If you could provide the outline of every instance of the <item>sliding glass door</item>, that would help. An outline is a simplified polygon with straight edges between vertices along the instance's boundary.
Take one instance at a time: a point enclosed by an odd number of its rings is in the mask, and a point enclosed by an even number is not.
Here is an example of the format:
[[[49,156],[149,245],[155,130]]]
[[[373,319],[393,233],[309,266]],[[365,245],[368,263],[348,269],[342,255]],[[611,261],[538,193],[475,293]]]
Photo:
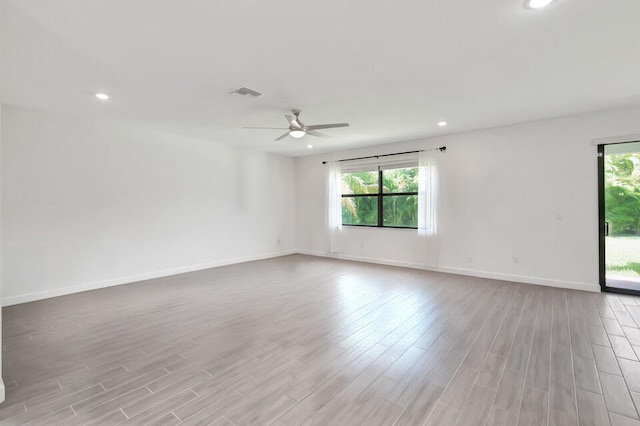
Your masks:
[[[600,280],[603,290],[636,294],[640,295],[640,141],[605,145],[599,145],[599,200],[600,222]]]

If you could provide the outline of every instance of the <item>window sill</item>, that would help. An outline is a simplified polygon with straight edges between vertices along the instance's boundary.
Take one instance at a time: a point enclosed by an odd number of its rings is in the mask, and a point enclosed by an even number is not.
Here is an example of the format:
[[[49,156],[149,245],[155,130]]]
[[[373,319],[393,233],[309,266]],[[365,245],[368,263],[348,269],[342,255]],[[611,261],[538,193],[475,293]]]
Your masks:
[[[360,228],[365,229],[374,229],[395,230],[416,231],[418,230],[418,228],[408,227],[396,227],[386,226],[382,227],[373,225],[351,225],[343,224],[342,227],[352,229],[356,229]]]

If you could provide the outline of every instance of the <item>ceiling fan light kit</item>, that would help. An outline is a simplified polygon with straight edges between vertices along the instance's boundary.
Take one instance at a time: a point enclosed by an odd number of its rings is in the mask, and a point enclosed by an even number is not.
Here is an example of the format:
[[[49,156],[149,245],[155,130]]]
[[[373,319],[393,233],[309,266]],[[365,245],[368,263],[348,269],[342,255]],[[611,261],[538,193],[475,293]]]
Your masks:
[[[292,110],[293,116],[289,115],[285,115],[285,117],[289,123],[289,128],[281,128],[283,130],[289,130],[274,141],[278,141],[288,136],[298,139],[303,137],[308,134],[316,137],[327,138],[331,136],[316,131],[320,129],[327,129],[343,127],[349,127],[349,123],[334,123],[330,124],[308,125],[303,124],[299,119],[300,111],[298,110]],[[243,127],[249,129],[278,129],[280,128],[259,127]]]
[[[540,9],[545,7],[551,4],[554,0],[528,0],[526,3],[526,7],[532,9]]]

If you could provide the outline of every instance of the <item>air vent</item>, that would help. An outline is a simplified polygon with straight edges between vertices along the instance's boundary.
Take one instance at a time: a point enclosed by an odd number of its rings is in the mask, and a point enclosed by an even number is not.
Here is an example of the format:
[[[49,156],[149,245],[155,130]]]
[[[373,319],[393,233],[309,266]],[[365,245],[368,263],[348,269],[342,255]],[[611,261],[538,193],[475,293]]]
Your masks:
[[[235,94],[243,97],[247,99],[255,99],[260,96],[262,96],[262,93],[246,87],[241,87],[231,92],[231,94]]]

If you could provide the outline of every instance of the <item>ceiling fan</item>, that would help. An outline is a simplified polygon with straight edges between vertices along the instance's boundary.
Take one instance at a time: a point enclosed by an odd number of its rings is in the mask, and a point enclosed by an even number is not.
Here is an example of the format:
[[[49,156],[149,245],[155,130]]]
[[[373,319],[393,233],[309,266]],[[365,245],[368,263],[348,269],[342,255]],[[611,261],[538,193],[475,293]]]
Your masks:
[[[243,127],[247,129],[270,129],[287,130],[287,132],[274,140],[277,141],[289,136],[296,138],[301,138],[307,134],[313,136],[325,138],[331,137],[316,130],[344,127],[349,127],[349,123],[338,123],[314,125],[306,125],[301,122],[299,118],[300,110],[292,110],[293,116],[289,115],[285,115],[285,117],[289,123],[289,128],[257,127]]]

